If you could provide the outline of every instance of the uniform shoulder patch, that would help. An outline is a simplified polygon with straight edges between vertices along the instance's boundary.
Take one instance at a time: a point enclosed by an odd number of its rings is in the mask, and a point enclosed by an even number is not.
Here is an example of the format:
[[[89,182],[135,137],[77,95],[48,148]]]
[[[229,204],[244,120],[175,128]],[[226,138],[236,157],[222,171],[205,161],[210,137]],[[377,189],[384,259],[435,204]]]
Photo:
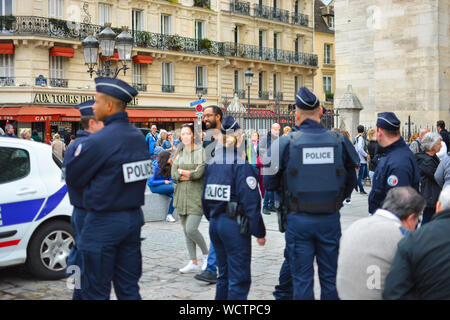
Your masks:
[[[390,175],[387,179],[387,183],[389,186],[394,187],[398,184],[399,180],[397,176],[393,175]]]
[[[75,157],[79,156],[80,152],[81,154],[82,148],[82,144],[79,144],[74,154]]]
[[[257,185],[257,183],[256,178],[252,176],[248,176],[246,179],[246,182],[248,186],[251,190],[255,190]]]

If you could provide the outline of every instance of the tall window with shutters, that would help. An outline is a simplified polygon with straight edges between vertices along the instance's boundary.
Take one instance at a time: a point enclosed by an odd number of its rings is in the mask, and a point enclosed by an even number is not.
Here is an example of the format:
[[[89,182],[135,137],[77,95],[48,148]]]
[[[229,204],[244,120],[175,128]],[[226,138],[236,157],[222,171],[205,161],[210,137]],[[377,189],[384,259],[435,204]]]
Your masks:
[[[146,64],[138,63],[140,64],[133,64],[132,74],[133,80],[132,78],[133,83],[133,87],[138,91],[147,91],[147,86],[145,77],[146,71]]]
[[[207,71],[206,66],[196,66],[196,92],[200,92],[204,95],[207,94]]]
[[[50,59],[49,74],[50,72],[50,86],[55,87],[67,87],[67,82],[64,78],[64,57],[60,56],[51,56]]]
[[[13,0],[0,0],[0,16],[11,15],[13,14]]]
[[[0,54],[0,86],[14,86],[14,54]]]
[[[64,11],[64,0],[48,0],[48,14],[50,18],[63,19],[64,17],[63,13]]]
[[[173,64],[169,62],[164,62],[166,63],[162,63],[162,91],[165,92],[174,92],[173,77]]]
[[[143,31],[144,29],[144,11],[132,9],[132,30],[137,31]]]
[[[171,23],[172,20],[170,15],[161,15],[161,34],[167,35],[171,35],[172,34],[172,30]]]
[[[98,19],[99,25],[104,26],[105,23],[111,23],[111,5],[100,3],[98,6],[99,11],[98,12]]]

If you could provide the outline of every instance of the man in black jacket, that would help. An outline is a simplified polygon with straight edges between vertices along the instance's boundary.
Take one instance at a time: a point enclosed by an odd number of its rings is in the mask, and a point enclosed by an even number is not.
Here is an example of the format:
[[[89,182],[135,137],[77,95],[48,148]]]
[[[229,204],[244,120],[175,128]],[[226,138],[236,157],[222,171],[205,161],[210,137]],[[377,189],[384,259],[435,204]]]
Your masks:
[[[438,122],[437,120],[437,129],[438,133],[442,136],[442,141],[444,141],[448,149],[450,144],[450,139],[448,131],[445,128],[445,123],[443,120],[439,120]]]
[[[436,206],[436,213],[432,219],[431,222],[410,234],[399,242],[397,251],[392,264],[391,269],[385,280],[385,288],[383,292],[383,298],[391,300],[404,299],[431,299],[433,300],[450,299],[450,237],[447,236],[450,232],[450,187],[446,187],[441,193]]]

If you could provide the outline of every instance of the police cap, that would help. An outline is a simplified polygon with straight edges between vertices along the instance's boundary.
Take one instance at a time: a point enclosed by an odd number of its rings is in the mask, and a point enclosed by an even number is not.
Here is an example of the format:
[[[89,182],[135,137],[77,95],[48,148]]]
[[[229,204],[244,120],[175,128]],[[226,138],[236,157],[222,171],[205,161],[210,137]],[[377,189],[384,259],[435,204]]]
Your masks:
[[[135,89],[125,82],[119,79],[116,79],[104,77],[99,77],[95,79],[96,85],[96,91],[109,95],[118,99],[128,104],[138,93]]]
[[[378,116],[376,126],[390,131],[398,131],[400,128],[400,121],[393,112],[384,112],[382,113],[378,113]]]
[[[312,110],[320,106],[320,102],[318,98],[307,88],[302,86],[296,96],[296,106],[304,110]]]
[[[80,112],[81,116],[94,116],[94,115],[92,107],[95,102],[95,100],[90,100],[76,106],[76,108],[78,108]]]
[[[240,129],[240,127],[237,121],[231,116],[227,116],[222,123],[221,127],[221,131],[224,135],[225,134],[230,131],[234,131]]]

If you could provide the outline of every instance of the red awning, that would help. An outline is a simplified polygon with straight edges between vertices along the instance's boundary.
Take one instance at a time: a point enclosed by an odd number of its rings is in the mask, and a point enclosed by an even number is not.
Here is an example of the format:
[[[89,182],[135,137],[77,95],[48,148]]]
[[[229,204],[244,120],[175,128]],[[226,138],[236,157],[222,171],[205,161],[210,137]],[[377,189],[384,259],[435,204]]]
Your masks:
[[[197,119],[195,115],[195,110],[171,110],[139,109],[127,109],[128,114],[130,122],[189,122]]]
[[[118,61],[119,59],[118,53],[116,51],[113,56],[114,57],[105,57],[100,54],[100,57],[101,61],[110,60]]]
[[[72,48],[63,47],[59,46],[55,46],[50,49],[50,56],[60,56],[72,58],[74,57],[74,52],[76,51]]]
[[[136,64],[152,64],[153,60],[153,58],[149,56],[138,55],[133,57],[133,63]]]
[[[73,107],[54,107],[32,106],[23,106],[21,107],[6,107],[0,108],[0,120],[16,120],[20,122],[31,122],[58,121],[76,122],[80,121],[80,115],[79,110]],[[193,110],[167,110],[145,109],[126,109],[130,122],[190,122],[196,120],[195,111]]]
[[[0,43],[0,54],[14,54],[14,44],[12,43]]]

